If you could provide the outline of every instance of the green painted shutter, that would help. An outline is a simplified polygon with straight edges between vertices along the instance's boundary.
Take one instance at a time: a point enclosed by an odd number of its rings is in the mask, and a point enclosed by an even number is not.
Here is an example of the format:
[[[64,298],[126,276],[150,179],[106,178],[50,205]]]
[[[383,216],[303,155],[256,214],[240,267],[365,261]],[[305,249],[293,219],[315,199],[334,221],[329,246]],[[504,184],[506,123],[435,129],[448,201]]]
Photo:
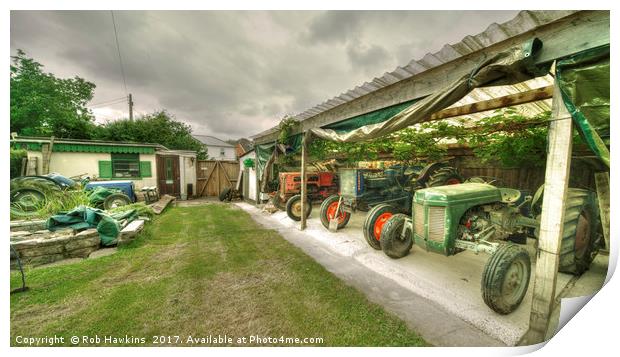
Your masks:
[[[99,177],[102,178],[112,178],[112,162],[110,161],[98,161],[99,167]]]
[[[140,161],[140,176],[143,177],[152,177],[151,168],[151,162],[149,161]]]

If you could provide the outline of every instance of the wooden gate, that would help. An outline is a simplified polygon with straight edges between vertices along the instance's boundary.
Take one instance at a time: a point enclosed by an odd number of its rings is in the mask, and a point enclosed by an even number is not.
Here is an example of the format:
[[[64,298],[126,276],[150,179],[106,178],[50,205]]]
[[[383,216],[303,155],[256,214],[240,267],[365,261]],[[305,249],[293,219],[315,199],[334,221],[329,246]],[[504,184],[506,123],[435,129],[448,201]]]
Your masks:
[[[198,160],[196,165],[197,173],[197,184],[196,195],[200,197],[218,196],[223,189],[231,187],[235,188],[239,172],[239,163],[235,161],[203,160]]]

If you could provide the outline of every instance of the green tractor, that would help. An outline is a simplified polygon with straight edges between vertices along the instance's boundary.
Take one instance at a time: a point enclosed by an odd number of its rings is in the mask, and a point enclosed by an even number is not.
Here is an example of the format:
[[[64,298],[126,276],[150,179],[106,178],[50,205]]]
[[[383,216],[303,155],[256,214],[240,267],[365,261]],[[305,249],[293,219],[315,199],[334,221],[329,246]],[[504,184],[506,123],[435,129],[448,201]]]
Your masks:
[[[530,255],[523,247],[529,237],[534,238],[538,236],[540,223],[539,218],[542,187],[533,198],[516,189],[496,187],[490,184],[474,182],[448,186],[429,188],[416,191],[413,200],[412,215],[396,214],[389,218],[382,228],[380,242],[383,252],[391,258],[397,259],[406,256],[414,243],[426,250],[448,256],[467,250],[490,254],[482,275],[481,286],[483,301],[494,311],[501,314],[510,314],[520,305],[528,289],[531,271]],[[579,275],[587,269],[595,256],[600,240],[598,205],[594,194],[588,190],[569,188],[567,197],[559,271]]]

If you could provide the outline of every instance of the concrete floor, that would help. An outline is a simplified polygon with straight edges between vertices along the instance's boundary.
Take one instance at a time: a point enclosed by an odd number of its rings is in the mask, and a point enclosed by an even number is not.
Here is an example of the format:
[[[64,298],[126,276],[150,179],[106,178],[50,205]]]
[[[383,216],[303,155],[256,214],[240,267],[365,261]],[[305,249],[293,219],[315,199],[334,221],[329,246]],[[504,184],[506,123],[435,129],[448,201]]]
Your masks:
[[[269,214],[245,202],[237,202],[236,205],[251,214],[256,221],[265,226],[277,230],[288,240],[299,247],[339,277],[364,292],[370,300],[380,304],[400,317],[432,344],[443,346],[487,346],[516,345],[527,330],[532,297],[530,288],[521,306],[510,315],[499,315],[485,305],[480,294],[480,281],[483,268],[488,256],[482,253],[478,255],[468,251],[449,257],[427,252],[415,246],[408,256],[398,260],[394,260],[369,247],[363,237],[362,228],[365,212],[357,213],[353,215],[347,227],[335,233],[330,232],[323,227],[318,218],[319,206],[314,206],[306,231],[299,231],[299,222],[291,221],[283,211]],[[599,255],[591,270],[578,279],[566,274],[558,274],[557,296],[565,297],[592,294],[602,286],[606,274],[608,257]],[[528,250],[534,251],[531,241]],[[559,308],[555,316],[559,316]]]

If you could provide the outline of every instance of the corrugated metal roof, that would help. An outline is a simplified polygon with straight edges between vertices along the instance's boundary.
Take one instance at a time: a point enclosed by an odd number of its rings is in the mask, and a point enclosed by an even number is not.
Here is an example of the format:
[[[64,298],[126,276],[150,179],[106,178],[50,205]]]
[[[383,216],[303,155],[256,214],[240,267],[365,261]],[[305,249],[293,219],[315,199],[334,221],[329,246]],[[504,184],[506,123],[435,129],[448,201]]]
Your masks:
[[[483,32],[474,36],[468,35],[454,45],[446,44],[436,53],[427,53],[422,59],[410,61],[407,65],[398,67],[391,72],[386,72],[382,77],[376,78],[302,112],[294,116],[295,120],[302,121],[338,106],[397,82],[411,77],[484,48],[524,33],[577,12],[572,10],[532,11],[523,10],[511,20],[501,24],[493,23]],[[498,87],[477,89],[465,98],[459,101],[460,105],[473,102],[492,98],[542,86],[549,85],[552,81],[542,85],[536,80],[528,84],[520,84],[513,86],[504,86],[501,91],[496,91]],[[518,107],[534,113],[542,110],[548,110],[549,101],[545,102],[527,104]],[[258,138],[277,131],[277,126],[254,136],[250,138]],[[485,114],[476,114],[471,117],[481,117]]]
[[[230,144],[215,137],[206,135],[191,135],[195,138],[200,141],[204,144],[208,146],[229,147],[234,147],[234,146]]]
[[[65,144],[88,145],[108,145],[146,147],[152,147],[162,149],[168,149],[166,147],[160,144],[154,143],[142,143],[122,141],[107,141],[99,140],[77,139],[54,138],[54,143],[57,144],[61,143]],[[51,137],[25,136],[16,136],[10,139],[11,142],[28,143],[48,143],[51,141]]]

